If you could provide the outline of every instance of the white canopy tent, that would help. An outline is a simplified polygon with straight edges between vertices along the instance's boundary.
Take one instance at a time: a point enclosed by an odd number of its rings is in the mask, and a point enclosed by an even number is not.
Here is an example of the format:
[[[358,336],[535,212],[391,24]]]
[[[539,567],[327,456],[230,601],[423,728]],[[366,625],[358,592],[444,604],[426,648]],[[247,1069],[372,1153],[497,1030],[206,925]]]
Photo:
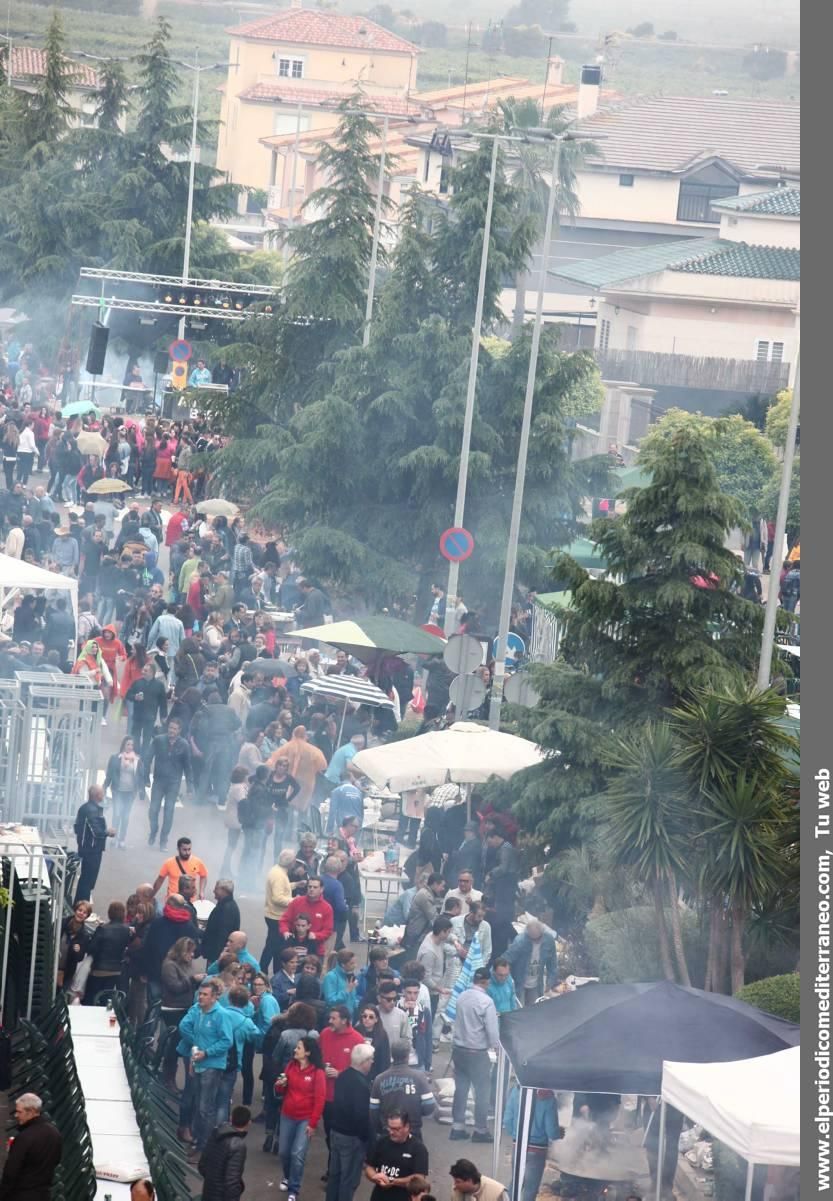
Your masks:
[[[516,736],[493,730],[473,722],[456,722],[447,730],[431,732],[405,740],[375,747],[359,752],[353,760],[353,766],[366,775],[377,785],[398,793],[415,789],[435,787],[446,783],[469,784],[485,782],[494,775],[507,780],[518,771],[535,765],[544,759],[544,754],[535,743]]]
[[[662,1105],[670,1104],[709,1131],[712,1135],[748,1161],[746,1199],[751,1196],[754,1165],[798,1166],[800,1162],[800,1048],[796,1046],[752,1059],[707,1064],[663,1062]]]
[[[70,601],[77,632],[78,624],[78,583],[77,579],[49,571],[39,566],[4,554],[0,554],[0,608],[6,608],[16,593],[28,590],[45,590],[49,589],[66,590],[70,595]]]

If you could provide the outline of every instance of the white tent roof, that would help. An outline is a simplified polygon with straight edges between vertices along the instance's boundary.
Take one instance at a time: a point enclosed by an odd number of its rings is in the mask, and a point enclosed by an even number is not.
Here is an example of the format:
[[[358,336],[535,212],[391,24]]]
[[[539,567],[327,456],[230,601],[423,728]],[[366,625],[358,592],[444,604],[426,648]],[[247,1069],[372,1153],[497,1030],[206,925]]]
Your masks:
[[[42,589],[66,589],[76,595],[78,584],[76,579],[51,572],[41,567],[4,554],[0,554],[0,585],[5,589],[19,588]]]
[[[796,1166],[800,1164],[800,1047],[794,1047],[771,1054],[744,1060],[708,1064],[669,1062],[663,1064],[662,1098],[701,1125],[713,1135],[751,1163]]]
[[[15,589],[64,589],[70,592],[71,606],[77,629],[78,617],[78,583],[77,579],[49,571],[37,565],[27,563],[22,560],[0,553],[0,594]]]
[[[518,771],[536,764],[544,757],[537,745],[530,741],[471,722],[456,722],[447,730],[433,732],[361,751],[354,758],[353,765],[380,787],[387,785],[394,793],[448,783],[481,783],[494,776],[507,779]]]

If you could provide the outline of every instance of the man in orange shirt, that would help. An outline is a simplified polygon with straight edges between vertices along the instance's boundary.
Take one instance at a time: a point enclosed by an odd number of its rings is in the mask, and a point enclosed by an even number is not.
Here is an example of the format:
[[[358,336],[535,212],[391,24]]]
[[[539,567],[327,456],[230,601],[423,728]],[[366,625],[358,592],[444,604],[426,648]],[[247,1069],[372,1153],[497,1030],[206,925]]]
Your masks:
[[[177,853],[163,863],[152,889],[155,895],[167,878],[168,884],[166,899],[179,892],[179,876],[193,876],[197,884],[198,898],[203,900],[208,876],[207,867],[202,860],[193,855],[191,840],[187,837],[182,837],[177,840]]]
[[[307,732],[305,726],[299,725],[293,729],[291,738],[269,757],[268,764],[273,769],[277,759],[285,759],[288,763],[289,774],[297,780],[300,788],[291,803],[292,807],[300,813],[306,812],[309,808],[314,793],[317,777],[327,769],[327,760],[321,751],[307,740]]]

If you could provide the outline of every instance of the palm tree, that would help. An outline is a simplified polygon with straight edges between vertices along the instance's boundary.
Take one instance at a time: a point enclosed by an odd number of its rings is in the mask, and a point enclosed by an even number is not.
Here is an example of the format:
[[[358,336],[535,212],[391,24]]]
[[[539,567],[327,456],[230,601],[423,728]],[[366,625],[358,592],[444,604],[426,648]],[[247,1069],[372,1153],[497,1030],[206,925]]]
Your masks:
[[[771,691],[760,692],[754,685],[739,682],[735,686],[713,691],[699,690],[670,712],[670,724],[678,745],[679,762],[688,777],[694,841],[693,876],[710,931],[705,988],[720,992],[725,980],[725,961],[729,952],[732,992],[742,985],[745,963],[743,937],[751,915],[772,909],[772,901],[788,880],[797,852],[792,816],[795,803],[791,758],[797,750],[797,741],[778,725],[784,711],[784,698]]]
[[[552,161],[552,152],[540,142],[514,145],[510,161],[510,181],[518,199],[518,211],[521,218],[534,218],[539,234],[543,231],[551,181],[549,168]],[[557,239],[560,215],[576,216],[580,208],[576,187],[576,172],[588,157],[598,156],[598,149],[592,142],[563,141],[559,158],[559,174],[554,221],[554,238]],[[540,122],[540,110],[533,100],[518,101],[509,98],[499,102],[505,132],[536,127]],[[526,270],[519,270],[515,277],[515,303],[512,322],[512,339],[517,336],[524,323],[526,287]],[[563,107],[555,107],[546,115],[545,126],[557,134],[566,130],[568,120]],[[541,248],[544,253],[550,248]]]
[[[745,769],[724,779],[716,790],[706,795],[700,813],[704,823],[701,839],[705,848],[703,880],[713,897],[724,899],[731,921],[730,977],[732,994],[736,993],[745,981],[744,933],[750,917],[756,907],[764,907],[786,877],[786,863],[781,835],[790,818],[784,795],[759,773],[748,773]]]
[[[614,863],[631,867],[650,888],[653,896],[662,966],[666,979],[676,979],[670,952],[665,907],[667,903],[676,971],[682,984],[690,985],[680,922],[678,877],[685,871],[686,851],[684,799],[686,794],[686,780],[680,769],[673,735],[667,723],[651,724],[625,738],[616,738],[604,751],[605,764],[615,773],[602,799],[608,847]]]

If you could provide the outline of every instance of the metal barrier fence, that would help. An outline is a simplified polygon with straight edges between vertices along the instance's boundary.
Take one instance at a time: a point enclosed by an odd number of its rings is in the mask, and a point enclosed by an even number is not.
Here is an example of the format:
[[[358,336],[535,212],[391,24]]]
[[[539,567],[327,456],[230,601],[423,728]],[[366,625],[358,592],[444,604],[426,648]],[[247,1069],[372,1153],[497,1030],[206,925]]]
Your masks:
[[[55,998],[65,895],[69,890],[67,851],[62,846],[37,842],[38,831],[29,829],[17,835],[11,830],[0,832],[0,882],[6,891],[0,895],[0,1019],[5,1027],[14,1027],[21,1016],[35,1020],[47,1012]]]
[[[61,837],[71,829],[77,810],[86,798],[88,788],[95,778],[97,746],[103,713],[103,699],[100,691],[85,679],[56,673],[18,672],[12,681],[0,680],[0,810],[3,820],[37,826],[46,836]]]

